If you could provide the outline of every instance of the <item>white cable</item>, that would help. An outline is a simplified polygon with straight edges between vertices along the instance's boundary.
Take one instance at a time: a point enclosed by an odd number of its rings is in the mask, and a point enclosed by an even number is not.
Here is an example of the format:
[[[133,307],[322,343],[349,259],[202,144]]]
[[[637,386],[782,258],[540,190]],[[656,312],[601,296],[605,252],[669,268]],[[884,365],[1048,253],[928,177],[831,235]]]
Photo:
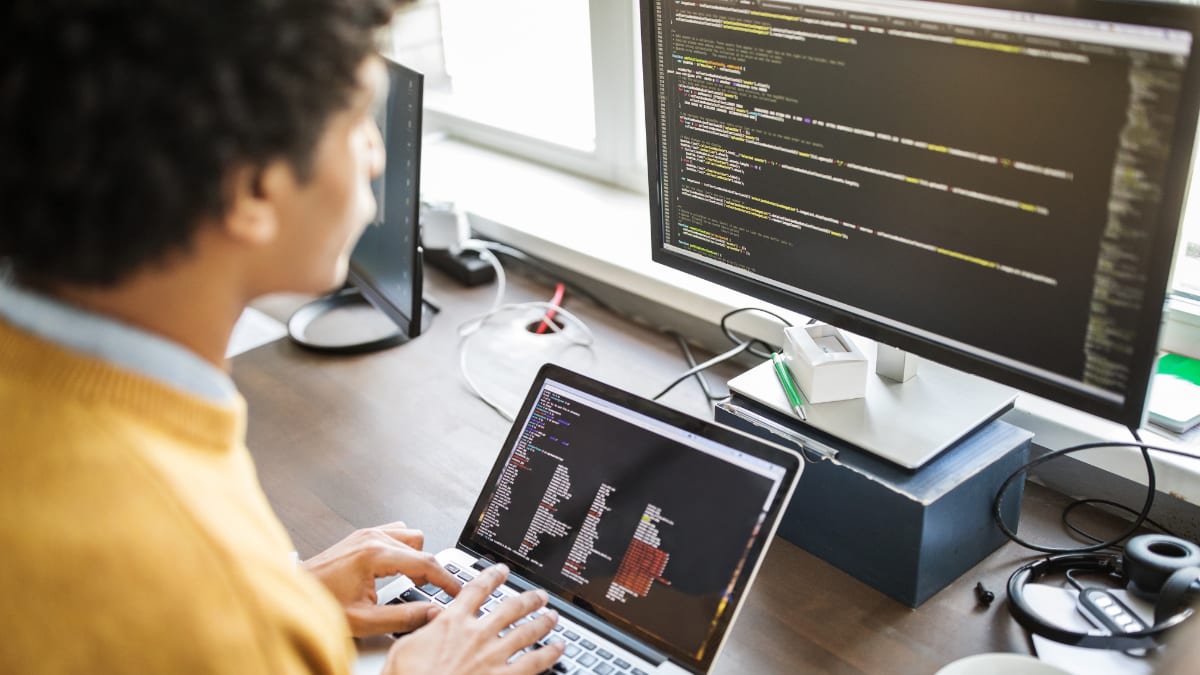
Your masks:
[[[497,284],[496,294],[490,311],[494,311],[501,305],[506,289],[506,277],[503,267],[498,259],[490,249],[489,242],[473,239],[469,239],[462,242],[459,249],[474,251],[479,254],[480,258],[490,264],[495,272]]]
[[[591,349],[595,341],[594,334],[584,322],[567,310],[550,302],[536,301],[503,305],[459,325],[458,331],[462,339],[459,346],[459,360],[460,372],[469,389],[481,400],[510,422],[515,421],[515,414],[509,411],[496,401],[484,393],[470,375],[467,365],[467,343],[488,321],[499,315],[518,310],[536,309],[545,310],[554,309],[557,316],[562,316],[578,327],[583,333],[583,337],[569,336],[573,344]],[[547,324],[552,332],[558,333],[564,330],[556,321],[548,321]]]
[[[490,250],[506,254],[512,257],[528,261],[529,257],[525,252],[502,243],[484,240],[471,240],[473,243],[481,245]]]
[[[514,421],[515,415],[484,393],[470,375],[467,365],[467,344],[470,338],[495,316],[512,311],[538,308],[544,311],[554,310],[558,316],[564,317],[582,330],[583,338],[571,337],[572,343],[590,349],[596,340],[590,328],[580,319],[560,305],[539,301],[501,305],[506,289],[506,276],[502,265],[492,249],[523,258],[524,254],[505,245],[473,239],[468,239],[461,243],[461,249],[475,251],[492,266],[496,274],[497,292],[489,311],[462,323],[457,329],[461,339],[459,346],[459,360],[460,372],[468,388],[481,400],[495,410],[508,421]],[[551,332],[558,333],[564,330],[557,321],[544,321]]]
[[[594,334],[583,321],[561,306],[545,301],[528,301],[530,302],[515,303],[503,305],[464,322],[458,328],[458,332],[461,337],[465,338],[476,332],[488,321],[500,314],[523,309],[535,309],[554,310],[557,315],[561,315],[569,319],[582,330],[586,339],[572,339],[574,343],[581,346],[592,346],[595,341]],[[550,331],[557,333],[566,330],[554,321],[545,321]]]

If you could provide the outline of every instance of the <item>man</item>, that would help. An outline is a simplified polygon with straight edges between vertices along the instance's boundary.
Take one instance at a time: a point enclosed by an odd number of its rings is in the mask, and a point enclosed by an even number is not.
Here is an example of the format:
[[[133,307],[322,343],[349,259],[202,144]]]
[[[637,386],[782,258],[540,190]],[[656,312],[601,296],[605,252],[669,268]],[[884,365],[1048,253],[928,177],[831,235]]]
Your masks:
[[[557,616],[550,611],[499,637],[504,626],[545,606],[545,594],[526,594],[479,620],[475,611],[507,572],[488,571],[462,588],[422,550],[422,535],[400,523],[359,532],[299,567],[289,559],[290,541],[263,496],[244,445],[245,408],[223,367],[227,341],[240,312],[253,297],[276,291],[320,292],[342,282],[353,243],[374,210],[368,181],[383,169],[381,141],[370,111],[383,68],[371,50],[373,30],[389,21],[393,3],[386,0],[10,0],[0,14],[0,253],[14,276],[0,299],[0,673],[343,673],[350,667],[352,635],[415,631],[394,643],[387,672],[532,673],[548,669],[562,652],[556,645],[508,659],[549,632]],[[373,579],[398,573],[440,585],[459,599],[445,610],[427,605],[377,607]]]

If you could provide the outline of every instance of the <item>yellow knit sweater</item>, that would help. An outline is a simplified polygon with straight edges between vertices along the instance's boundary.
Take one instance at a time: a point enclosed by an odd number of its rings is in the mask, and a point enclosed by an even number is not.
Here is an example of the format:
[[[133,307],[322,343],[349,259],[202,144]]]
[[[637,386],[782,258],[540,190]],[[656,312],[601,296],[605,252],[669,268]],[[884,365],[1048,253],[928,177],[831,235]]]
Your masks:
[[[221,407],[41,340],[0,322],[0,673],[347,673],[353,649],[342,609],[320,583],[288,560],[291,541],[266,502],[244,444],[245,403]]]

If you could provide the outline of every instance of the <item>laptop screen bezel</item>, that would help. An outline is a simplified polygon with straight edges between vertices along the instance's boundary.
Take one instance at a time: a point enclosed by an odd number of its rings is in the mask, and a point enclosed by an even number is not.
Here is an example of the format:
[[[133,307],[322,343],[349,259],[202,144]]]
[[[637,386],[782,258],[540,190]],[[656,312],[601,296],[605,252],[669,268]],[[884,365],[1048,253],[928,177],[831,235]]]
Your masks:
[[[783,512],[802,467],[802,458],[796,453],[708,420],[700,419],[552,364],[546,364],[539,371],[474,505],[459,537],[458,545],[494,562],[503,562],[517,575],[541,585],[565,602],[653,647],[693,672],[705,672],[711,667],[738,611],[746,591]],[[722,612],[701,651],[701,658],[596,606],[548,578],[543,572],[527,565],[507,551],[473,535],[507,461],[510,451],[516,444],[547,380],[574,388],[704,439],[712,441],[783,468],[784,474],[766,510],[766,516],[744,559],[754,562],[741,571],[734,585],[728,608]]]

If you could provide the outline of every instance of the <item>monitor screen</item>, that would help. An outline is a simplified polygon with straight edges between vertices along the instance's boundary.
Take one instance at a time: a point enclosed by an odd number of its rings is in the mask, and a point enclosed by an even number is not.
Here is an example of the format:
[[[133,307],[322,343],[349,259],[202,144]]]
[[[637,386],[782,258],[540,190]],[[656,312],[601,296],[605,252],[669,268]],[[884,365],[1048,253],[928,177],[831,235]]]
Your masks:
[[[385,60],[389,76],[388,94],[376,111],[376,119],[383,138],[387,158],[384,173],[371,183],[378,207],[375,221],[365,229],[351,256],[349,279],[373,305],[389,317],[409,338],[420,334],[422,323],[422,275],[418,217],[423,79],[421,74],[389,60]]]
[[[901,0],[642,0],[642,11],[654,259],[922,356],[1127,424],[1141,423],[1196,130],[1200,75],[1195,54],[1200,7],[1115,1],[996,0],[948,3]]]

